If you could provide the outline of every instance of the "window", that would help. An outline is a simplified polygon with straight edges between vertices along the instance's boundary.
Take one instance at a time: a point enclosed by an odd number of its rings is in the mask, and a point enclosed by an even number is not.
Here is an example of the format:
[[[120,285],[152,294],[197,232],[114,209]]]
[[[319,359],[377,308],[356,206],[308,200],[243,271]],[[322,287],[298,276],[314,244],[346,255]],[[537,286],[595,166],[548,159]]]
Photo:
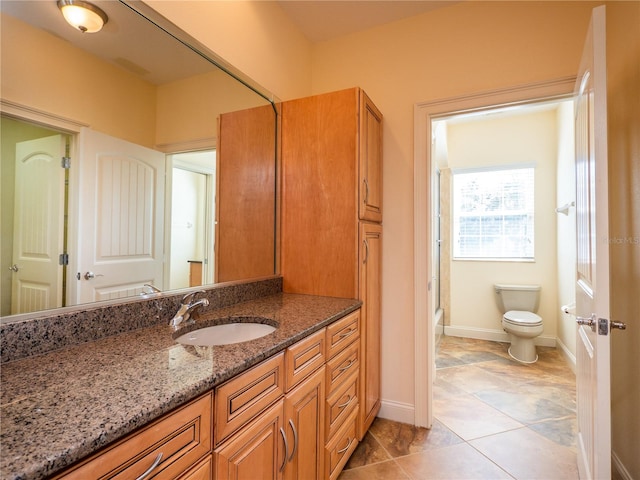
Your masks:
[[[463,259],[507,259],[530,260],[534,259],[534,170],[533,166],[519,167],[510,166],[505,168],[496,168],[477,170],[466,170],[453,173],[453,184],[454,258]]]

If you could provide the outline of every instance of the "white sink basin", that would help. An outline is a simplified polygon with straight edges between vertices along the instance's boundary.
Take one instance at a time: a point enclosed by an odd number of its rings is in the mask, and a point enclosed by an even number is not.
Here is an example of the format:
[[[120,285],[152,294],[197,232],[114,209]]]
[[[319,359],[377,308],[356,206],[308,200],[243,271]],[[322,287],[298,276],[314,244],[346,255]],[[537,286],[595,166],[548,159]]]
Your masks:
[[[203,346],[225,345],[243,342],[253,340],[269,334],[275,331],[276,327],[268,324],[249,322],[239,322],[235,323],[223,324],[201,328],[184,334],[174,339],[179,343],[188,345]]]

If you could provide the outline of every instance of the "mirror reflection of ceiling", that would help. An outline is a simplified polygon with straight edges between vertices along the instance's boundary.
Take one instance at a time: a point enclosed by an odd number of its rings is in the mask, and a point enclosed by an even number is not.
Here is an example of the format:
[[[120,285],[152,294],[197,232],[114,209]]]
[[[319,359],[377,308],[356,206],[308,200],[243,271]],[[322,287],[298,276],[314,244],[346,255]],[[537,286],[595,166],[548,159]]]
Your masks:
[[[91,1],[106,13],[109,19],[100,32],[93,34],[84,34],[70,27],[64,19],[55,1],[1,0],[0,11],[12,16],[76,45],[84,50],[140,76],[152,84],[159,85],[205,73],[215,69],[211,63],[196,54],[185,55],[186,48],[150,22],[141,22],[139,16],[128,12],[129,8],[117,1],[111,0]]]

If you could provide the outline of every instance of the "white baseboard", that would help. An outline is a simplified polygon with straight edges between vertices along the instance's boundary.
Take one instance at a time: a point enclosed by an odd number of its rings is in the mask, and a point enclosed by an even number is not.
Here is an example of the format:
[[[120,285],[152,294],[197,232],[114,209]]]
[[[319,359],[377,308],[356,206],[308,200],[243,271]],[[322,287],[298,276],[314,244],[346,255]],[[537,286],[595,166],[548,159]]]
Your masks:
[[[576,371],[576,357],[560,339],[557,339],[557,345],[560,349],[562,351],[563,355],[567,361],[568,364],[575,375]]]
[[[415,424],[415,410],[414,405],[386,400],[382,400],[380,410],[377,416],[386,419],[402,423],[413,425]]]
[[[493,341],[504,342],[510,342],[509,337],[507,333],[502,330],[486,329],[470,327],[445,326],[445,335]],[[534,338],[534,343],[537,345],[549,347],[556,347],[556,337],[542,335]]]
[[[616,455],[615,451],[612,451],[612,462],[614,467],[620,475],[624,480],[634,480],[630,473],[625,467],[618,456]]]

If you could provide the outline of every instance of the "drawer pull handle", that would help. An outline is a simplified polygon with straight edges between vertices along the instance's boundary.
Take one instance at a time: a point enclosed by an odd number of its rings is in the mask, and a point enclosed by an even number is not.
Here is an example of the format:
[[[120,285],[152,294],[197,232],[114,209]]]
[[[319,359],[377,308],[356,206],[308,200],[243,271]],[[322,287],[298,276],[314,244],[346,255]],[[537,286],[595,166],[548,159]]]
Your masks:
[[[356,329],[350,329],[348,330],[343,332],[339,334],[339,338],[342,339],[343,339],[351,335],[357,331]]]
[[[362,263],[365,264],[367,263],[369,255],[369,245],[367,240],[366,238],[363,242],[363,244],[365,248],[365,255]]]
[[[350,368],[355,362],[356,361],[352,359],[351,358],[347,364],[343,366],[338,368],[339,371],[342,372]]]
[[[347,451],[351,445],[353,440],[354,439],[349,438],[348,441],[348,443],[346,447],[337,451],[337,454],[341,454]]]
[[[289,448],[288,447],[288,443],[284,429],[281,426],[280,430],[281,436],[282,436],[285,449],[283,460],[282,464],[279,470],[281,472],[283,472],[287,462]]]
[[[353,397],[350,396],[352,395],[347,395],[347,400],[343,403],[336,406],[341,409],[344,408],[350,404]]]
[[[365,188],[365,192],[363,202],[366,205],[368,202],[369,192],[369,188],[368,179],[364,177],[363,181]]]
[[[160,452],[157,456],[152,464],[143,474],[139,476],[136,480],[143,480],[149,476],[155,468],[159,465],[161,461],[163,456],[162,452]]]
[[[289,457],[288,461],[292,461],[298,446],[298,434],[292,419],[289,419],[289,424],[292,430],[294,437],[294,444],[291,455]]]

